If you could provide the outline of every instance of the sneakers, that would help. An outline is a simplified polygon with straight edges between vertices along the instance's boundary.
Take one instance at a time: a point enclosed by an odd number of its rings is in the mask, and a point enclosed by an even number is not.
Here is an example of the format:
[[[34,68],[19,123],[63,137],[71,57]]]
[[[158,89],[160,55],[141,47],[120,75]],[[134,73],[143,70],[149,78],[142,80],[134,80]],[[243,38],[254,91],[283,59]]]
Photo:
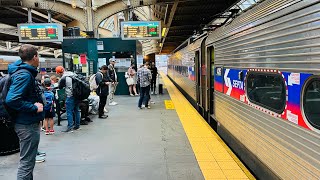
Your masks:
[[[66,128],[68,129],[61,131],[66,133],[70,132],[73,132],[73,129],[71,128]]]
[[[103,115],[99,116],[99,118],[104,119],[108,118],[108,115]]]
[[[130,96],[135,96],[132,94],[130,94]]]
[[[48,131],[45,131],[45,135],[50,135],[49,129]]]
[[[45,161],[45,157],[37,156],[36,157],[36,163],[41,163]]]
[[[149,106],[146,108],[151,109],[151,107]]]
[[[145,108],[145,105],[142,105],[141,108]]]
[[[151,95],[155,94],[153,93],[155,92],[151,92]]]
[[[109,103],[109,106],[114,106],[118,104],[117,102],[113,102]]]
[[[46,153],[38,150],[37,155],[37,156],[42,157],[46,156]]]
[[[81,130],[80,126],[76,127],[74,127],[73,130]]]
[[[135,96],[139,96],[139,94],[135,94]]]
[[[46,130],[42,127],[41,126],[41,131],[45,131]]]
[[[49,132],[51,135],[55,134],[55,131],[54,130],[50,130]]]
[[[80,123],[80,125],[87,125],[90,124],[86,121],[85,120],[81,120]]]
[[[104,107],[104,112],[106,113],[110,112],[105,108]]]

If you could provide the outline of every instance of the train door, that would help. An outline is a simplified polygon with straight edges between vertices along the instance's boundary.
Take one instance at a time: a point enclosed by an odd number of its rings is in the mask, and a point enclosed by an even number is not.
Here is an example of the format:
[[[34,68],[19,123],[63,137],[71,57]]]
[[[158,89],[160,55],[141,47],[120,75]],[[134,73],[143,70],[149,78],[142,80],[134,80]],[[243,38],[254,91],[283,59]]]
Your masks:
[[[211,124],[215,121],[213,120],[214,114],[214,70],[215,72],[214,65],[214,47],[212,46],[207,48],[207,60],[208,66],[209,68],[207,73],[208,77],[209,77],[207,82],[208,84],[208,99],[209,99],[208,104],[209,114],[208,112],[209,119],[208,117],[209,124]]]
[[[203,110],[201,115],[206,119],[208,119],[208,108],[207,103],[208,99],[207,88],[208,87],[207,84],[208,77],[207,74],[207,66],[208,68],[206,61],[205,44],[205,42],[206,38],[203,38],[201,44],[201,66],[200,70],[201,74],[200,78],[201,96],[201,103],[200,105],[202,109]]]
[[[202,111],[202,110],[200,106],[202,102],[201,99],[202,94],[201,91],[201,71],[199,70],[201,66],[200,57],[200,53],[201,52],[197,51],[195,53],[195,67],[196,83],[196,101],[198,110],[200,113],[201,115]]]

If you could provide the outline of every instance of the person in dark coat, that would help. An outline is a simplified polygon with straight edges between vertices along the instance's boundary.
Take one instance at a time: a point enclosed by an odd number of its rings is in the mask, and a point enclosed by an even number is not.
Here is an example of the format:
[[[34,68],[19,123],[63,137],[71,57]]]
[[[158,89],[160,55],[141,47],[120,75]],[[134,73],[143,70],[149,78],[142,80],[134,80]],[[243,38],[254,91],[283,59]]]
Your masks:
[[[112,80],[109,78],[108,73],[108,67],[107,65],[103,65],[101,68],[101,69],[96,75],[96,82],[98,85],[96,92],[100,99],[99,104],[99,118],[103,118],[104,119],[108,117],[108,115],[104,115],[104,108],[106,104],[107,98],[109,94],[109,84],[110,84]]]

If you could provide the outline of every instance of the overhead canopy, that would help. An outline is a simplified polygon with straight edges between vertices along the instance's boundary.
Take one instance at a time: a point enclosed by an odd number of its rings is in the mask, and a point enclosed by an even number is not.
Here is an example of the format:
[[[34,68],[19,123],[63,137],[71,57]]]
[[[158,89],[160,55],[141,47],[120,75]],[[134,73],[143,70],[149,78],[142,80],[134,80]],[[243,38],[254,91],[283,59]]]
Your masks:
[[[158,2],[163,3],[158,5],[164,7],[161,9],[166,9],[165,19],[164,20],[166,25],[168,25],[167,30],[168,31],[162,41],[163,42],[162,46],[161,53],[170,53],[183,42],[191,36],[197,31],[201,30],[205,25],[209,23],[214,19],[222,15],[226,10],[234,5],[240,0],[181,0],[171,1],[167,9],[166,4],[170,1],[166,0],[158,0]]]

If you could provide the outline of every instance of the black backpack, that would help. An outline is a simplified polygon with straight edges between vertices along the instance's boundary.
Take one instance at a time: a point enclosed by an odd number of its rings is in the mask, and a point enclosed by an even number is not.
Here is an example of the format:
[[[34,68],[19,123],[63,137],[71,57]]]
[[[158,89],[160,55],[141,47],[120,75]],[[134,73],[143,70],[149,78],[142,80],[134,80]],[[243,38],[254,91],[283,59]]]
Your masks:
[[[88,98],[91,92],[89,84],[82,79],[78,76],[70,76],[72,79],[72,89],[73,97],[77,100],[81,101]]]
[[[17,112],[11,108],[7,106],[5,102],[11,83],[11,76],[12,76],[21,72],[28,72],[31,76],[31,74],[28,70],[24,69],[20,69],[11,75],[9,74],[5,76],[0,78],[0,123],[2,123],[6,125],[7,126],[13,126],[13,120],[14,116]]]

